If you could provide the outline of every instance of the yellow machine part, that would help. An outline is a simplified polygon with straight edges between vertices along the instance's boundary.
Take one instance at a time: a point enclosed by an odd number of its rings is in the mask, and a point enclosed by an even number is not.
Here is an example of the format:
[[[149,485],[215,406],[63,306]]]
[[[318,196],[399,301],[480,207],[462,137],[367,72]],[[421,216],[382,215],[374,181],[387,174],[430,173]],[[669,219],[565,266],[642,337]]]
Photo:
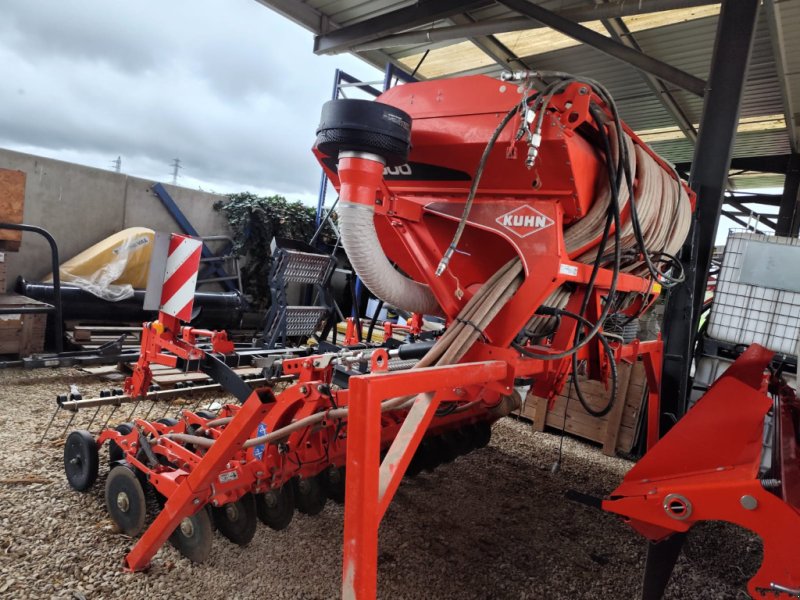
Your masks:
[[[92,280],[97,273],[108,270],[110,265],[117,265],[113,270],[119,272],[112,281],[106,282],[118,285],[129,284],[135,289],[142,289],[146,288],[150,260],[154,237],[154,230],[142,227],[132,227],[116,233],[108,237],[61,264],[60,271],[62,280],[66,283],[77,280]],[[52,273],[45,280],[52,280]]]

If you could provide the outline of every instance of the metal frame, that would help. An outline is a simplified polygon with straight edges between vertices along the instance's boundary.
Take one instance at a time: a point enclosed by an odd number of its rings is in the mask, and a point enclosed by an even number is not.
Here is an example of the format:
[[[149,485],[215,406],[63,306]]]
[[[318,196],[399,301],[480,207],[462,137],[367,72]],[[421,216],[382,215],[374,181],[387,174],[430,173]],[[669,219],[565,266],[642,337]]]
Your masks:
[[[780,201],[778,217],[776,229],[776,235],[781,235],[793,237],[797,237],[800,232],[800,154],[795,153],[790,156],[787,166],[783,193]]]
[[[645,54],[638,50],[601,35],[586,27],[530,2],[526,0],[502,0],[502,4],[553,29],[601,51],[644,72],[655,76],[664,81],[669,82],[700,97],[705,96],[706,82],[686,72]]]

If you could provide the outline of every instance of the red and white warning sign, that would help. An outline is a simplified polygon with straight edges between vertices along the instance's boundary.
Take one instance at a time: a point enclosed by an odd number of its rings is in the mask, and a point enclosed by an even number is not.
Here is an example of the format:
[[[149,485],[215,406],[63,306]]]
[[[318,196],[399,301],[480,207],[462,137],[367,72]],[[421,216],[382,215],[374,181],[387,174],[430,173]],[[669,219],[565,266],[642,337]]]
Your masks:
[[[149,269],[147,290],[144,303],[144,310],[158,310],[186,322],[190,322],[203,244],[201,240],[178,234],[168,234],[157,232],[154,241]]]
[[[182,321],[190,321],[197,280],[202,248],[202,241],[176,234],[171,234],[161,296],[160,311],[173,316]]]

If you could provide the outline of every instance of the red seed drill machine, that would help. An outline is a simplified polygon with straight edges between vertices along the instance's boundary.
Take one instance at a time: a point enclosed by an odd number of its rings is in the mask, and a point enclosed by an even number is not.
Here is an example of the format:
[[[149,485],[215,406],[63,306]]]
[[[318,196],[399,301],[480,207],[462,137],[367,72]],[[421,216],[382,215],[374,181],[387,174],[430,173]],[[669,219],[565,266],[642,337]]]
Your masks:
[[[340,196],[338,224],[344,248],[356,273],[373,294],[399,309],[443,317],[446,325],[434,342],[408,343],[395,349],[365,344],[314,354],[312,350],[269,355],[236,351],[223,333],[180,326],[186,316],[163,298],[159,320],[144,325],[141,358],[121,397],[61,401],[65,410],[147,399],[152,363],[205,372],[236,398],[217,412],[183,410],[179,419],[133,420],[92,434],[83,429],[71,432],[64,451],[68,482],[77,490],[89,489],[98,475],[98,447],[108,441],[111,469],[105,486],[108,512],[122,531],[139,539],[125,558],[126,569],[141,571],[169,538],[186,557],[199,562],[209,555],[213,520],[221,534],[239,545],[251,541],[258,519],[276,530],[287,526],[295,510],[312,515],[321,511],[328,498],[345,502],[342,596],[371,599],[376,595],[378,526],[403,477],[417,474],[489,443],[492,423],[519,406],[518,386],[552,399],[567,385],[593,415],[607,414],[615,397],[618,362],[644,361],[648,383],[647,447],[652,449],[658,437],[661,342],[623,338],[609,325],[629,322],[648,310],[663,289],[682,280],[675,256],[690,229],[694,195],[675,173],[620,120],[613,99],[598,82],[561,73],[523,72],[497,79],[477,76],[402,85],[385,92],[377,101],[335,100],[324,105],[314,152]],[[601,411],[584,402],[575,372],[607,383],[611,402]],[[231,370],[232,365],[266,364],[263,387],[253,388]],[[164,507],[145,531],[145,489],[154,489]],[[167,271],[164,289],[176,287],[175,272],[191,273],[190,266]],[[642,531],[654,540],[670,535],[669,527]],[[392,369],[397,358],[417,360],[411,369]],[[347,383],[333,384],[335,370],[348,371]],[[634,517],[618,504],[609,509]]]

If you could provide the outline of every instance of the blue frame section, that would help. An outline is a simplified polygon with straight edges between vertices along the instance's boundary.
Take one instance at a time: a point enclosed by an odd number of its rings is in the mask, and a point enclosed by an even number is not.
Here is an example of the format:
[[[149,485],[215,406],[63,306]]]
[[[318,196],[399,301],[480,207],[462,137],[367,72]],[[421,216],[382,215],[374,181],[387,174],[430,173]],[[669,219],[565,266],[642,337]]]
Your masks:
[[[183,233],[195,237],[200,238],[201,236],[181,210],[161,183],[155,183],[150,189],[159,200],[170,215],[176,222]],[[228,277],[229,275],[222,265],[212,262],[207,267],[216,277]],[[239,291],[230,279],[218,282],[224,287],[226,291]],[[200,253],[203,258],[210,258],[216,256],[204,242]],[[228,252],[224,248],[222,252]]]

